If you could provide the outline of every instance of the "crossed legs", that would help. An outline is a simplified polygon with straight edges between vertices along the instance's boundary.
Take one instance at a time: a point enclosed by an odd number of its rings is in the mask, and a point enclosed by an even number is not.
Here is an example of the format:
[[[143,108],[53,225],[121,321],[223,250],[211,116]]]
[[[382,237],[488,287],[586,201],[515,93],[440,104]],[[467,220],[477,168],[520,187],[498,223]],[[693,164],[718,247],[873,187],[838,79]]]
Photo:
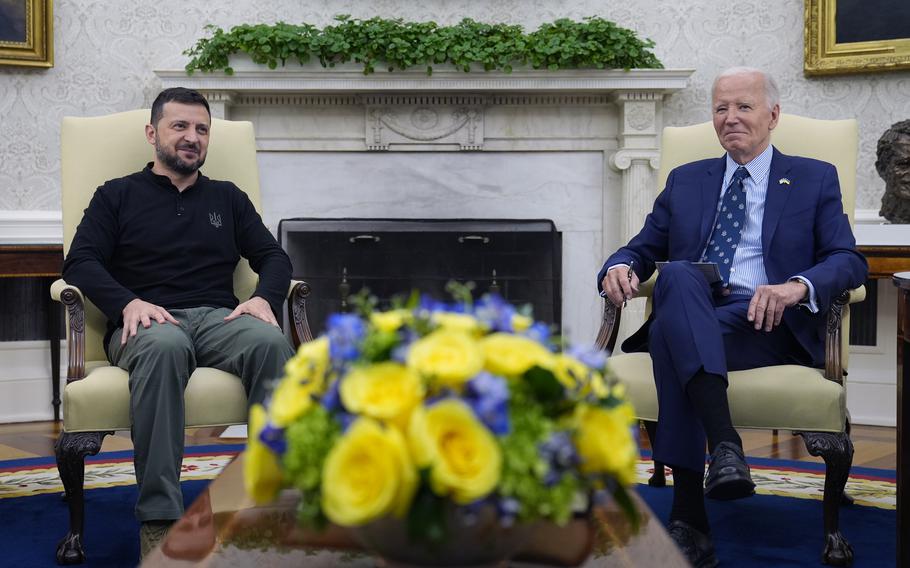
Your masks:
[[[720,445],[742,453],[740,437],[733,428],[726,396],[727,371],[796,362],[801,349],[785,326],[781,325],[770,332],[756,331],[746,317],[750,298],[746,296],[716,296],[697,270],[689,262],[672,262],[662,269],[654,290],[654,315],[649,332],[649,349],[653,361],[660,413],[653,447],[655,460],[670,465],[674,470],[674,505],[670,521],[681,520],[708,534],[708,522],[704,507],[702,482],[706,439],[711,453]]]

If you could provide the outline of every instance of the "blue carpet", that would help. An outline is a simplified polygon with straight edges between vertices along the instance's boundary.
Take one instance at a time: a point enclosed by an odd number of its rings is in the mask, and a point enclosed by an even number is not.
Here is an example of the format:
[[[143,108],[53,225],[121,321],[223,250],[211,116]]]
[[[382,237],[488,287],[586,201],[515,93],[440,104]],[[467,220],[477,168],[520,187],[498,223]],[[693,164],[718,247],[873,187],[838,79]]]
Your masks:
[[[0,566],[28,568],[56,567],[55,554],[57,544],[69,528],[68,509],[60,494],[44,494],[30,497],[13,498],[0,500],[0,550],[3,550]],[[86,490],[84,546],[87,556],[85,567],[112,568],[124,568],[138,565],[139,553],[138,533],[139,525],[132,512],[137,496],[136,485]],[[209,482],[205,479],[182,482],[185,505],[189,505]]]
[[[821,566],[822,537],[822,504],[818,500],[769,495],[757,495],[751,498],[733,502],[708,501],[708,513],[711,520],[718,556],[723,566],[749,568]],[[56,566],[54,556],[56,545],[68,528],[68,509],[58,492],[24,497],[0,498],[0,565],[33,568]],[[134,565],[138,559],[138,523],[132,514],[137,492],[134,484],[87,490],[84,543],[88,557],[85,566],[120,568]],[[896,536],[896,516],[894,510],[855,505],[841,508],[841,529],[855,549],[855,568],[886,568],[895,566]],[[660,520],[666,521],[671,506],[672,488],[656,489],[639,484],[638,491]],[[750,459],[753,467],[765,465],[797,471],[818,469],[813,463]],[[52,468],[53,461],[45,458],[0,462],[0,472],[20,469],[24,466]],[[209,482],[205,480],[189,480],[182,483],[187,507]],[[223,453],[239,448],[230,446],[187,447],[187,454]],[[89,462],[122,461],[130,457],[130,452],[114,452],[97,456]],[[862,476],[893,477],[893,472],[855,467],[852,474]]]
[[[822,566],[821,555],[824,545],[821,501],[769,495],[756,495],[746,499],[735,501],[706,500],[717,556],[723,566],[742,568],[773,567],[778,568]],[[896,511],[855,505],[840,508],[840,529],[854,548],[854,568],[883,568],[894,567],[896,563]],[[668,519],[672,501],[672,487],[657,489],[639,484],[637,491],[664,523]]]

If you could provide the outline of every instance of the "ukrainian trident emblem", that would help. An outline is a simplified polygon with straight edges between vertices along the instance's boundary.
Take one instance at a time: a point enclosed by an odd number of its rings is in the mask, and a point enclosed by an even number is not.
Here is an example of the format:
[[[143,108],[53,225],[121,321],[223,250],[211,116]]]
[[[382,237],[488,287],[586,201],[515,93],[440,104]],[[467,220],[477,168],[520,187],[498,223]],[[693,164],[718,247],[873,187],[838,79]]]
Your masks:
[[[222,222],[221,215],[217,213],[211,212],[213,213],[209,213],[209,217],[211,225],[216,228],[220,228],[222,226]]]

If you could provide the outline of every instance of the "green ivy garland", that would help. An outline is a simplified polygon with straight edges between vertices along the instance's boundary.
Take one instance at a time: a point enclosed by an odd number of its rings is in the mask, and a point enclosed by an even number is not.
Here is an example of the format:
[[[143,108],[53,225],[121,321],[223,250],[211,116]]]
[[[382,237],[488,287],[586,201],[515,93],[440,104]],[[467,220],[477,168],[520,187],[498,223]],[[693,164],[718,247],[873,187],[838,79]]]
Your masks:
[[[589,17],[580,22],[564,18],[543,24],[535,32],[525,33],[521,25],[487,24],[465,19],[453,26],[440,26],[433,22],[407,22],[400,19],[371,18],[363,20],[341,15],[334,18],[337,23],[321,29],[309,24],[246,24],[235,26],[228,32],[214,25],[205,26],[212,36],[200,40],[183,54],[192,58],[185,67],[189,75],[198,70],[206,72],[221,70],[230,75],[229,55],[247,53],[254,62],[274,69],[290,60],[303,64],[315,57],[324,68],[351,61],[363,63],[363,74],[373,73],[377,65],[386,65],[389,71],[424,65],[429,76],[433,65],[450,64],[468,73],[473,65],[480,65],[485,71],[500,70],[508,73],[517,65],[549,70],[588,68],[607,69],[662,68],[662,64],[651,51],[653,41],[639,39],[634,32],[599,17]]]

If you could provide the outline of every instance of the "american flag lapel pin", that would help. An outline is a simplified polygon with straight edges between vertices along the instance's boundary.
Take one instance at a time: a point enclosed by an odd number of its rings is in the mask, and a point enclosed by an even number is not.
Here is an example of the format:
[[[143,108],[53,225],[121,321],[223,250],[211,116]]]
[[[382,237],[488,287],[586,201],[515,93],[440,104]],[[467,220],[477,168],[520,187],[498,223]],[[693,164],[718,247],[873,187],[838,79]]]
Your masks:
[[[790,178],[782,177],[784,178],[780,178],[778,182],[780,186],[781,185],[788,185],[788,187],[791,183],[792,182],[788,179]]]

